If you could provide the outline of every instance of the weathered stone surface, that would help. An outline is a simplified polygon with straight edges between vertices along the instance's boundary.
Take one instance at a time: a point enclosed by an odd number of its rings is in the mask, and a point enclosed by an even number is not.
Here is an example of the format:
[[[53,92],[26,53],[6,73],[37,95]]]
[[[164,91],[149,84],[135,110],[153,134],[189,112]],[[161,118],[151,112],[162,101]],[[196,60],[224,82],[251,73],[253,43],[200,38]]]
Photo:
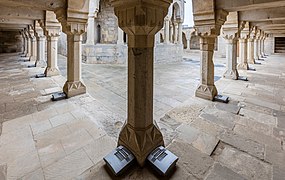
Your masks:
[[[219,113],[211,114],[203,113],[199,116],[202,118],[208,121],[216,124],[222,127],[223,127],[231,129],[234,127],[234,118],[232,116],[228,116],[224,113]]]
[[[41,164],[43,168],[48,166],[58,161],[66,156],[66,154],[61,143],[59,142],[55,142],[57,143],[50,144],[44,147],[40,148],[38,148],[38,152],[41,163]]]
[[[179,157],[179,160],[177,164],[178,167],[181,168],[195,176],[196,178],[201,179],[205,178],[206,174],[211,166],[212,166],[214,162],[212,158],[211,157],[207,155],[202,153],[190,145],[189,144],[175,141],[167,148],[173,152]]]
[[[237,102],[233,102],[229,101],[231,102],[227,104],[223,103],[219,103],[215,104],[215,107],[220,110],[229,112],[234,114],[238,114],[240,110],[240,105],[239,107]]]
[[[215,159],[216,159],[223,164],[235,172],[243,176],[247,179],[254,179],[259,180],[263,179],[265,180],[272,179],[273,170],[272,169],[272,165],[269,164],[264,162],[234,148],[224,145],[226,146],[221,147],[218,147],[222,149],[217,149],[218,154],[217,152]]]
[[[213,168],[210,173],[205,179],[208,180],[239,180],[245,180],[245,178],[240,175],[236,173],[230,169],[218,163],[215,163],[213,167]]]
[[[233,132],[229,131],[225,131],[225,132],[221,134],[218,136],[220,140],[240,150],[249,154],[262,160],[265,158],[265,146],[262,144],[257,143],[256,141],[252,140],[249,138],[248,137],[236,134]]]
[[[28,174],[21,178],[21,180],[43,180],[45,179],[44,176],[42,168],[40,168],[36,170],[35,171]]]
[[[0,179],[6,180],[7,176],[7,165],[1,164],[0,167]]]
[[[89,144],[84,147],[84,149],[87,154],[90,158],[94,164],[96,164],[100,161],[101,161],[103,157],[104,157],[115,148],[116,148],[116,144],[115,141],[111,138],[107,136],[102,136],[104,137],[101,137]]]
[[[252,131],[252,129],[251,128],[240,125],[236,125],[234,129],[234,132],[240,135],[244,136],[260,143],[269,145],[278,149],[282,148],[281,147],[281,143],[278,139],[271,136],[266,135],[261,132],[256,131]]]
[[[258,112],[251,110],[249,110],[242,108],[239,113],[239,114],[243,116],[251,119],[256,121],[267,125],[276,126],[276,119],[273,115],[269,115]]]
[[[242,125],[248,127],[249,127],[254,131],[262,133],[266,135],[271,136],[273,135],[273,129],[271,125],[269,125],[262,123],[258,122],[258,121],[247,118],[241,116],[236,122],[237,124]]]
[[[16,159],[11,164],[10,162],[8,167],[7,174],[7,179],[16,179],[20,178],[29,173],[41,167],[40,161],[38,156],[37,151],[32,151]]]
[[[83,147],[88,144],[92,143],[93,141],[93,139],[91,135],[84,129],[77,131],[65,137],[61,138],[61,140],[60,140],[65,152],[67,155],[74,152],[75,151]]]
[[[181,107],[174,109],[167,113],[168,116],[175,120],[179,122],[189,123],[193,121],[193,120],[199,116],[200,112],[203,108],[202,106],[183,106],[185,107]]]
[[[84,151],[85,150],[81,149],[77,151],[54,163],[47,167],[43,168],[44,174],[46,179],[57,179],[63,177],[70,179],[76,177],[92,166],[93,164],[92,162]]]

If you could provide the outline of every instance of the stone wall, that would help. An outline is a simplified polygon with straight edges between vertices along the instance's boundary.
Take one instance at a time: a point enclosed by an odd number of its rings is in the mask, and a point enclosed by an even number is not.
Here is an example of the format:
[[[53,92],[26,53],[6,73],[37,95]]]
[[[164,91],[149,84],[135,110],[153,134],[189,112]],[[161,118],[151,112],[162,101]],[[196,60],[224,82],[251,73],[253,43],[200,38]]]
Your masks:
[[[58,53],[62,55],[67,56],[67,38],[66,34],[62,32],[60,35],[58,42]]]
[[[109,44],[98,44],[94,45],[82,45],[82,58],[83,62],[90,64],[113,64],[115,63],[122,64],[126,63],[127,59],[128,49],[127,50],[127,45]]]
[[[100,12],[98,13],[98,17],[95,19],[97,23],[97,32],[99,29],[100,41],[99,43],[106,44],[115,44],[117,43],[118,31],[118,20],[114,12],[114,8],[110,5],[109,0],[101,0],[100,3]],[[98,28],[98,24],[99,26],[101,28]]]
[[[6,53],[21,52],[22,50],[23,44],[22,37],[19,31],[0,31],[0,53]]]
[[[166,63],[177,62],[182,61],[183,57],[183,45],[173,44],[157,44],[155,47],[155,58],[154,56],[155,63]]]
[[[83,45],[82,48],[82,56],[83,62],[90,64],[123,64],[127,63],[128,51],[127,45],[109,44],[97,44],[95,45]],[[154,59],[155,63],[169,63],[182,61],[183,49],[183,45],[173,44],[156,44],[154,51],[155,57],[154,55]]]
[[[217,41],[218,39],[217,46],[218,46],[217,48],[217,52],[216,50],[215,55],[218,57],[225,58],[226,56],[226,40],[220,35],[219,37],[218,35]]]

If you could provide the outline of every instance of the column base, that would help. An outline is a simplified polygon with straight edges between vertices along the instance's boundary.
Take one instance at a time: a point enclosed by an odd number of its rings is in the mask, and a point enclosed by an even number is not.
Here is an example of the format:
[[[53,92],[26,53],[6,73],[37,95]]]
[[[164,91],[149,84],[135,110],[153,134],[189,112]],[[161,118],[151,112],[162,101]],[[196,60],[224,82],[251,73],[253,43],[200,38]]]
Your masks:
[[[131,126],[129,124],[125,124],[122,129],[119,136],[118,145],[121,145],[125,147],[132,152],[134,156],[135,156],[137,161],[140,166],[143,166],[147,157],[153,150],[159,146],[164,146],[163,136],[162,135],[160,131],[155,122],[154,123],[154,124],[144,129],[135,129]]]
[[[195,93],[195,96],[201,98],[208,100],[213,100],[214,98],[218,93],[216,88],[215,85],[212,86],[200,84]]]
[[[63,88],[63,92],[67,95],[68,98],[71,97],[86,93],[86,86],[80,81],[73,82],[69,82],[67,81],[64,86]]]
[[[224,73],[223,77],[227,79],[231,79],[236,80],[238,79],[239,75],[237,70],[228,70]]]
[[[46,62],[42,60],[38,60],[40,61],[36,61],[35,66],[38,67],[46,67]]]
[[[243,64],[238,64],[237,68],[243,70],[248,70],[249,68],[248,63],[241,63]]]
[[[59,72],[58,68],[54,67],[47,67],[45,70],[44,75],[45,73],[46,77],[55,76],[60,74],[60,70]]]

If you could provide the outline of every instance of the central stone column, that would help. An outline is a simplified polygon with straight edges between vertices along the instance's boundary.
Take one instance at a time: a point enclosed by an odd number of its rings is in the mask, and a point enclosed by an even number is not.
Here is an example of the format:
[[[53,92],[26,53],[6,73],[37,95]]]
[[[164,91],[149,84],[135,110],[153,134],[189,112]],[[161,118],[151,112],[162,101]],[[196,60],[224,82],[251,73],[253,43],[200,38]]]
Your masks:
[[[164,144],[162,135],[159,129],[153,119],[153,74],[154,52],[154,44],[155,34],[162,28],[163,24],[164,18],[167,13],[171,0],[160,0],[154,1],[150,0],[146,0],[146,2],[138,1],[113,0],[112,3],[119,21],[119,25],[128,35],[128,115],[127,120],[122,129],[119,136],[118,145],[123,145],[133,153],[140,166],[143,166],[148,155],[157,147]],[[124,15],[128,12],[128,16]]]
[[[164,36],[165,40],[164,38],[164,43],[169,44],[169,40],[170,38],[169,37],[170,33],[169,28],[170,30],[170,22],[169,17],[165,17],[165,21],[164,34],[165,32]]]

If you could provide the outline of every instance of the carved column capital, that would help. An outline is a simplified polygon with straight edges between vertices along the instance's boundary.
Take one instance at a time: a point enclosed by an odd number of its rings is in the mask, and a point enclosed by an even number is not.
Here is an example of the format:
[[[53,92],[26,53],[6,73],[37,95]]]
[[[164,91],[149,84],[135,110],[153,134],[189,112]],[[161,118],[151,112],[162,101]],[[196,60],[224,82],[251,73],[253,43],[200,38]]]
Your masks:
[[[67,6],[69,6],[65,9],[60,9],[55,11],[56,16],[57,20],[61,23],[63,32],[70,35],[76,35],[74,34],[80,35],[86,32],[87,23],[89,10],[89,0],[80,0],[82,1],[74,0],[67,0]]]
[[[164,23],[164,18],[168,12],[168,8],[172,0],[165,0],[149,1],[145,3],[141,1],[125,0],[112,0],[111,2],[114,7],[115,13],[117,15],[118,19],[119,26],[128,34],[128,47],[154,47],[154,35],[163,27]]]
[[[194,13],[194,16],[195,28],[197,32],[198,36],[203,36],[208,37],[212,36],[215,37],[219,36],[221,27],[225,22],[228,14],[229,13],[223,10],[214,10],[211,12],[201,12]]]
[[[240,33],[240,39],[248,39],[250,34],[250,31],[249,22],[244,22],[243,27]]]

